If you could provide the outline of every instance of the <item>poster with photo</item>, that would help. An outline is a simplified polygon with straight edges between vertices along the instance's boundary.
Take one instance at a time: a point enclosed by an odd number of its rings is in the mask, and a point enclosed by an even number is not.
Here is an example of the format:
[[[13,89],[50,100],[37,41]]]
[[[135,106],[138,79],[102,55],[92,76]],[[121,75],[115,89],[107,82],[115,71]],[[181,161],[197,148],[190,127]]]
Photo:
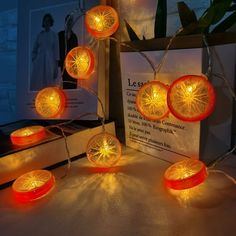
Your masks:
[[[17,59],[18,63],[17,74],[17,102],[18,114],[21,119],[41,119],[35,109],[35,98],[38,92],[47,87],[59,87],[63,89],[66,97],[66,109],[60,117],[54,117],[57,119],[75,119],[85,113],[99,113],[100,105],[97,98],[94,94],[98,94],[99,98],[105,103],[104,98],[105,91],[100,90],[101,84],[104,83],[105,76],[100,76],[105,74],[103,63],[104,63],[105,51],[98,42],[89,35],[84,25],[84,17],[81,11],[78,1],[53,0],[47,1],[28,1],[24,0],[24,4],[20,5],[18,11],[19,20],[18,31],[18,45]],[[71,49],[78,46],[85,46],[91,48],[95,56],[95,66],[94,71],[88,79],[78,80],[70,76],[64,68],[64,61],[67,54]],[[86,10],[101,3],[99,0],[93,0],[86,3],[83,7]],[[97,119],[96,115],[92,115],[83,119]],[[65,38],[65,27],[67,27],[67,35]],[[82,87],[88,88],[87,90]]]

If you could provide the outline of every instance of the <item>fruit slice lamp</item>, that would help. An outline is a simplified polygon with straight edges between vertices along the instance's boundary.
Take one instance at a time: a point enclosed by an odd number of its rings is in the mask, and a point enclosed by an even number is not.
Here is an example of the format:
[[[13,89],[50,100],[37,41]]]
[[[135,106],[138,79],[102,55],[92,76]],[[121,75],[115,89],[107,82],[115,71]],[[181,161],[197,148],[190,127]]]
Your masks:
[[[39,91],[36,97],[35,102],[35,107],[37,112],[41,117],[46,118],[55,118],[60,116],[63,112],[65,108],[65,96],[64,91],[56,87],[48,87]]]
[[[78,46],[80,47],[76,47],[69,51],[65,59],[65,68],[68,74],[72,77],[76,79],[88,79],[94,71],[95,69],[95,57],[93,52],[90,48],[86,47]]]
[[[206,76],[200,75],[187,75],[179,78],[173,82],[168,91],[167,100],[169,108],[172,114],[177,118],[184,121],[188,121],[193,122],[202,120],[209,116],[213,112],[215,105],[215,92],[213,87],[208,80]]]
[[[113,166],[120,160],[121,154],[121,145],[118,139],[114,136],[113,135],[106,132],[102,132],[94,136],[89,140],[86,151],[87,157],[90,162],[97,167],[99,167],[108,168]]]
[[[194,159],[188,159],[181,161],[174,164],[167,169],[164,175],[164,184],[171,189],[180,190],[188,189],[196,186],[204,182],[207,177],[207,169],[204,163],[198,160]]]
[[[87,29],[88,32],[94,37],[98,39],[103,39],[110,36],[114,33],[115,33],[119,26],[119,20],[118,15],[114,8],[107,6],[103,5],[99,5],[99,6],[94,7],[87,11],[85,17],[85,25]]]
[[[49,192],[53,187],[55,183],[55,181],[54,177],[50,171],[44,170],[35,170],[24,174],[15,180],[12,186],[13,193],[16,200],[20,202],[27,202],[35,200],[43,197],[49,193]]]
[[[154,80],[143,85],[139,90],[136,96],[136,106],[139,113],[144,117],[149,120],[157,120],[165,118],[169,113],[169,109],[167,103],[167,98],[168,86],[164,84],[161,82]]]
[[[46,134],[45,128],[42,126],[34,125],[36,126],[30,126],[19,129],[12,132],[10,136],[11,142],[15,145],[17,145],[22,146],[36,143],[41,140],[45,138]]]

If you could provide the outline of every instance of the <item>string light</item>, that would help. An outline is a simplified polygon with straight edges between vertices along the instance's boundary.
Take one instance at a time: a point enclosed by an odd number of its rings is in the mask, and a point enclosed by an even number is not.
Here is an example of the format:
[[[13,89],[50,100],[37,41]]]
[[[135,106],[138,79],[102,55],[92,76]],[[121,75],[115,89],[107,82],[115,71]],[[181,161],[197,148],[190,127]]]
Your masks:
[[[22,202],[27,202],[35,200],[41,198],[49,193],[49,192],[53,187],[55,183],[55,181],[54,177],[50,171],[44,170],[36,170],[29,172],[21,176],[15,180],[12,186],[13,193],[15,197],[16,200]]]
[[[11,133],[10,137],[11,141],[13,144],[21,146],[26,145],[33,144],[45,138],[46,134],[45,128],[42,126],[34,125],[36,126],[30,126],[19,129]]]
[[[56,87],[48,87],[39,91],[36,97],[35,102],[35,107],[38,114],[44,118],[54,118],[58,117],[63,113],[65,106],[65,96],[64,91]]]
[[[119,26],[118,14],[117,13],[113,7],[103,5],[99,5],[99,6],[94,7],[86,12],[85,20],[85,24],[88,32],[94,37],[100,39],[102,39],[108,37],[114,33],[115,33]]]
[[[185,121],[199,121],[204,119],[210,115],[213,111],[215,106],[215,92],[213,87],[209,81],[207,80],[206,76],[200,75],[188,75],[181,77],[174,81],[170,87],[167,98],[169,108],[172,114],[179,119]]]
[[[152,81],[143,85],[139,90],[136,96],[136,103],[137,109],[146,119],[151,120],[157,120],[162,119],[168,115],[169,111],[167,103],[167,98],[168,86],[158,81]]]
[[[80,47],[76,47],[71,50],[70,50],[65,59],[65,67],[68,74],[72,77],[76,79],[85,79],[89,78],[94,71],[95,69],[95,58],[94,54],[90,48],[86,47],[78,46]]]
[[[121,156],[121,146],[119,140],[114,136],[106,132],[102,132],[102,133],[96,135],[91,138],[88,143],[86,151],[87,156],[88,160],[98,167],[111,167],[115,165],[119,160]]]
[[[166,186],[173,189],[180,190],[191,188],[200,184],[204,182],[207,177],[207,171],[206,167],[204,163],[198,160],[192,159],[188,159],[181,161],[174,164],[167,169],[164,175],[164,182]]]

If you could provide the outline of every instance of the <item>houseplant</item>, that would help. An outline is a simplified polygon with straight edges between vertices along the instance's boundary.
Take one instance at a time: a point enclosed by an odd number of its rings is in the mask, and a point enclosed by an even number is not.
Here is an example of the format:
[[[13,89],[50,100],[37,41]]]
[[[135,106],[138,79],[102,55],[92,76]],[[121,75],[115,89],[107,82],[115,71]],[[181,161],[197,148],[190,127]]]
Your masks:
[[[177,3],[179,16],[182,26],[182,30],[179,35],[199,34],[202,33],[206,34],[213,33],[217,33],[224,32],[236,23],[236,0],[212,0],[209,6],[198,19],[194,11],[188,7],[189,6],[182,1]],[[162,38],[166,37],[167,19],[167,0],[158,0],[155,16],[154,31],[154,38]],[[140,40],[136,33],[131,26],[125,19],[125,23],[129,37],[131,41]],[[225,18],[226,13],[230,14]],[[144,35],[143,37],[144,41],[145,39]]]

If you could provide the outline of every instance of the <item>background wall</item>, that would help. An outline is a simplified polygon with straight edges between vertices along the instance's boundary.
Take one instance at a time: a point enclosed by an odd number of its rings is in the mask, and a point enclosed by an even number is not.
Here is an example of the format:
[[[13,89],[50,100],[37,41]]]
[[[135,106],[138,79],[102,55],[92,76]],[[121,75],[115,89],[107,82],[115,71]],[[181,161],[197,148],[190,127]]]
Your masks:
[[[1,1],[0,6],[0,33],[1,37],[0,38],[0,124],[12,121],[16,119],[15,111],[16,93],[16,60],[17,38],[17,0],[10,0],[6,1]]]

